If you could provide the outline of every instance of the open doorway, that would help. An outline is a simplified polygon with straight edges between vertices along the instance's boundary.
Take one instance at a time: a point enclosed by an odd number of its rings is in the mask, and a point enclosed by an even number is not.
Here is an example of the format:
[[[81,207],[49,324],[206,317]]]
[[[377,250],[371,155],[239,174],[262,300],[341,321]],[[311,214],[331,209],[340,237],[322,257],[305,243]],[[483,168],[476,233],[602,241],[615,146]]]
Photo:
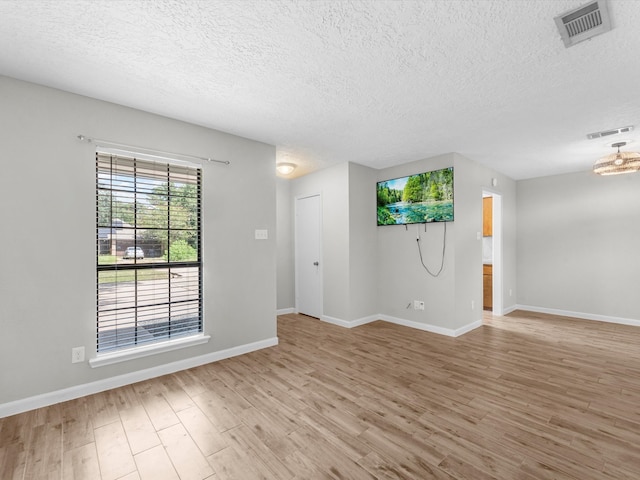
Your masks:
[[[482,239],[483,283],[483,309],[502,316],[503,312],[502,284],[503,286],[502,271],[502,196],[496,192],[483,190],[483,235]]]

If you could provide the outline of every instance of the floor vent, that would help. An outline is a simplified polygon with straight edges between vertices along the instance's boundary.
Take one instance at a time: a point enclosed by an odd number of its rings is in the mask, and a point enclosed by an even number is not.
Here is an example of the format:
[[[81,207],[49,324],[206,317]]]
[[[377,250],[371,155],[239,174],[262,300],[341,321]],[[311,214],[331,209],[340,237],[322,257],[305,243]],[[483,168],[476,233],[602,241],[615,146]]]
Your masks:
[[[605,131],[597,132],[588,134],[587,137],[589,139],[594,139],[601,138],[616,134],[627,133],[633,130],[633,126],[625,126],[627,127],[622,127]]]
[[[608,9],[608,0],[596,0],[576,9],[571,10],[560,15],[554,18],[562,39],[567,48],[583,41],[611,30],[611,24]]]

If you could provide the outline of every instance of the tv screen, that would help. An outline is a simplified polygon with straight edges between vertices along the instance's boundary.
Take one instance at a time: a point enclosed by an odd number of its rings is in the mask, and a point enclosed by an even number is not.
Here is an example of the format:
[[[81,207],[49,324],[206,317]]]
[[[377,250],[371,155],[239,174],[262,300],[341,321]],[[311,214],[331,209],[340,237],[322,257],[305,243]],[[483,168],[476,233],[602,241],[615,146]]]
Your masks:
[[[377,182],[377,225],[402,225],[418,223],[454,221],[454,210],[453,167],[441,169],[399,178]]]

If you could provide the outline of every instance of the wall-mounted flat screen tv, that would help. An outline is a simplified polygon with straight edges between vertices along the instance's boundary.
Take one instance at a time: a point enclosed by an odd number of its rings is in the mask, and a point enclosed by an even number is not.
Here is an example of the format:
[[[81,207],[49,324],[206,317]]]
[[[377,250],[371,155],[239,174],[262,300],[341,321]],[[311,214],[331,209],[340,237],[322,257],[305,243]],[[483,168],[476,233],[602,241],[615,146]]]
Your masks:
[[[399,178],[377,182],[377,225],[402,225],[418,223],[445,222],[454,221],[454,191],[453,186],[454,172],[453,167],[441,169]]]

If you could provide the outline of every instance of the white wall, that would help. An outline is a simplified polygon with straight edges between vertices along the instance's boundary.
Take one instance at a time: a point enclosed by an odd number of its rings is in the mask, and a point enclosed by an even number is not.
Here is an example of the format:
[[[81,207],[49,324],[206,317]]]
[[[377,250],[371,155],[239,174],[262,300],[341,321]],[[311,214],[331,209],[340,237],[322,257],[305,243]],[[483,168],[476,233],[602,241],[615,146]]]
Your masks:
[[[254,229],[263,228],[276,232],[275,147],[128,108],[7,78],[0,76],[0,150],[2,173],[0,184],[0,218],[3,226],[0,242],[0,404],[134,372],[276,337],[276,240],[254,241]],[[205,333],[212,336],[208,344],[93,369],[87,363],[71,364],[71,347],[85,345],[89,357],[95,355],[96,288],[95,255],[95,148],[76,139],[79,134],[160,150],[231,160],[231,165],[203,164],[203,211],[204,311]]]
[[[453,239],[455,246],[455,256],[454,317],[449,324],[457,328],[481,320],[483,300],[481,283],[482,275],[482,183],[480,179],[484,168],[478,164],[454,153],[455,197],[455,235]]]
[[[283,178],[277,178],[276,187],[276,204],[277,208],[276,221],[277,265],[277,310],[288,310],[295,308],[294,263],[294,247],[293,212],[293,201],[291,197],[291,182]]]
[[[517,264],[516,255],[516,182],[502,174],[481,165],[458,154],[453,154],[455,171],[455,213],[456,217],[455,258],[456,279],[455,284],[455,294],[456,322],[462,326],[481,319],[483,299],[482,293],[482,240],[478,240],[478,232],[482,233],[482,191],[489,191],[502,195],[502,219],[502,261],[500,266],[494,262],[494,286],[497,275],[502,274],[502,288],[503,310],[508,311],[513,310],[517,294],[516,281]],[[497,185],[493,188],[492,181],[495,177]],[[471,310],[471,301],[475,303],[475,309]]]
[[[292,208],[295,208],[295,198],[312,194],[321,194],[322,238],[323,290],[323,318],[330,321],[353,322],[377,314],[376,282],[377,276],[377,263],[376,256],[377,236],[375,218],[375,207],[372,211],[371,205],[375,205],[375,192],[376,170],[352,163],[344,163],[291,181]]]
[[[421,265],[416,243],[417,229],[420,229],[422,249],[425,263],[434,274],[441,264],[444,223],[430,224],[418,226],[378,226],[378,244],[379,312],[394,318],[448,333],[459,332],[482,321],[482,242],[477,233],[482,231],[482,191],[489,190],[502,195],[503,211],[503,260],[502,264],[503,286],[503,305],[506,311],[515,306],[516,278],[515,238],[516,224],[515,209],[516,201],[515,190],[516,184],[513,180],[456,153],[450,153],[380,170],[378,181],[454,166],[454,200],[455,220],[446,224],[446,249],[443,272],[435,278],[428,274]],[[413,310],[412,300],[425,300],[425,311]],[[497,178],[497,187],[492,187],[492,178]],[[511,289],[512,295],[505,294]]]
[[[410,226],[407,230],[402,226],[379,227],[379,246],[378,255],[382,265],[379,269],[379,286],[380,312],[386,315],[431,327],[450,333],[463,331],[481,321],[482,311],[482,241],[478,239],[478,232],[482,233],[482,190],[489,190],[502,195],[503,210],[502,215],[503,260],[502,264],[504,309],[512,309],[515,302],[515,293],[510,297],[504,293],[509,290],[516,291],[515,231],[516,227],[515,209],[516,199],[515,192],[516,184],[513,180],[456,153],[449,153],[382,170],[378,174],[379,180],[383,180],[453,166],[454,168],[454,222],[447,223],[445,263],[442,273],[436,278],[429,275],[420,264],[416,243],[416,226]],[[438,270],[442,256],[442,241],[444,234],[444,224],[440,223],[420,227],[425,263],[434,274]],[[413,300],[425,300],[425,312],[406,307]],[[491,186],[493,177],[497,179],[497,187]]]
[[[291,181],[291,197],[295,211],[295,198],[316,194],[321,194],[322,236],[322,257],[321,261],[323,277],[323,315],[339,319],[348,319],[350,310],[349,281],[349,166],[346,162]]]
[[[638,292],[640,277],[640,174],[601,177],[589,172],[577,173],[519,181],[517,185],[517,216],[518,304],[531,307],[601,316],[608,318],[640,320],[640,296]]]
[[[458,325],[455,321],[455,241],[458,224],[458,217],[462,214],[458,206],[458,177],[462,173],[454,169],[454,195],[455,221],[447,223],[447,242],[443,270],[437,278],[430,276],[424,269],[420,261],[417,243],[418,229],[422,238],[421,245],[424,262],[431,272],[436,273],[440,268],[443,243],[445,223],[430,224],[426,225],[411,225],[407,227],[398,225],[376,227],[378,231],[378,301],[379,313],[399,319],[446,328],[454,328]],[[454,166],[454,154],[448,154],[423,160],[416,161],[378,171],[378,181],[386,180],[443,168]],[[413,309],[413,300],[425,301],[425,311]],[[370,208],[375,211],[375,198]]]
[[[350,309],[349,315],[345,320],[354,321],[378,314],[377,288],[378,262],[376,256],[377,252],[376,201],[376,194],[377,170],[350,162],[349,167],[349,290]]]

